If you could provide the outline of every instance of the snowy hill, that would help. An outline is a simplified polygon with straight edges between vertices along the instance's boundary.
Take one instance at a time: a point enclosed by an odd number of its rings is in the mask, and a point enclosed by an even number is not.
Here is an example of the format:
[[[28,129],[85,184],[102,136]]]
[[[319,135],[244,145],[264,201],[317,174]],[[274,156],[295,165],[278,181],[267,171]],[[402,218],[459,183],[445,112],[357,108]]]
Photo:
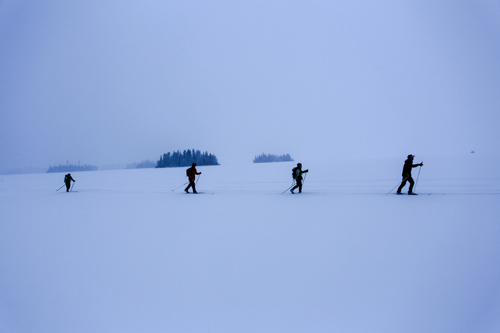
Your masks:
[[[198,167],[202,174],[197,186],[202,195],[188,195],[175,188],[185,182],[185,168],[122,170],[73,173],[75,193],[55,192],[62,184],[63,174],[0,175],[0,332],[419,332],[498,332],[500,328],[500,204],[500,178],[490,172],[498,167],[496,162],[471,155],[455,159],[425,159],[416,189],[417,197],[386,195],[399,181],[404,159],[302,162],[309,171],[301,195],[279,194],[291,185],[291,170],[295,163],[248,164]]]

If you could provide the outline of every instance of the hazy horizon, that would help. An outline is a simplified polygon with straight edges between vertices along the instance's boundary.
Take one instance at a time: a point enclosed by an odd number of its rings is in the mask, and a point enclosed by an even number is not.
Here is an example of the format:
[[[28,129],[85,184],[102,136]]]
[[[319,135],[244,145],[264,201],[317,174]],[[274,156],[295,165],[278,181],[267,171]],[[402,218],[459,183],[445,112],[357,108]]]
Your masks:
[[[214,0],[208,3],[147,1],[143,3],[118,1],[71,3],[55,1],[37,2],[0,0],[0,140],[0,169],[43,168],[68,162],[96,165],[127,164],[149,159],[156,161],[162,153],[193,148],[215,154],[221,163],[248,160],[261,153],[289,154],[296,159],[305,160],[321,154],[326,157],[405,157],[408,153],[432,155],[477,153],[498,155],[500,112],[500,2],[491,0],[471,2],[397,1],[314,2],[256,1],[248,4]]]

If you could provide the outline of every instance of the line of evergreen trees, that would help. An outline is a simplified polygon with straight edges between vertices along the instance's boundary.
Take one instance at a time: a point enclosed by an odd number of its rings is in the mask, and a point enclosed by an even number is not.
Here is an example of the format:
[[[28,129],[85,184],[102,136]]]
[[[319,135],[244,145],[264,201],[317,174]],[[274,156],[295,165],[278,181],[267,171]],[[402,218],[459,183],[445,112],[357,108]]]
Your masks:
[[[155,168],[157,164],[156,162],[148,160],[145,160],[138,163],[127,164],[127,165],[126,169],[145,168]]]
[[[66,164],[68,165],[50,166],[49,167],[49,168],[46,173],[64,172],[68,172],[87,171],[94,171],[98,170],[97,166],[89,165],[82,165]]]
[[[253,163],[258,163],[277,162],[281,162],[294,161],[289,154],[280,155],[266,154],[262,154],[254,158]]]
[[[181,153],[180,151],[175,151],[177,152],[163,154],[157,162],[156,168],[175,167],[179,167],[190,166],[195,162],[198,166],[215,165],[219,165],[216,156],[207,152],[201,153],[198,149],[197,151],[193,150],[185,150]]]

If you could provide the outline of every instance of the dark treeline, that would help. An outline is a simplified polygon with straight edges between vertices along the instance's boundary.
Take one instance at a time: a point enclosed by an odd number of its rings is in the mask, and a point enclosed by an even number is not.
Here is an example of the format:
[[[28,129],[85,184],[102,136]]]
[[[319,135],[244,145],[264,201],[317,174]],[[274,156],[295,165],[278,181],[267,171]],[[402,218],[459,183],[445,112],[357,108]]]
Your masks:
[[[155,168],[157,164],[156,162],[148,160],[146,160],[139,163],[137,163],[127,164],[127,169],[142,168]]]
[[[88,171],[93,171],[98,170],[97,166],[89,165],[80,165],[66,164],[68,165],[50,166],[46,173],[65,172]]]
[[[294,161],[289,154],[279,155],[281,156],[270,154],[265,155],[264,153],[254,158],[253,163],[258,163],[277,162],[281,162]]]
[[[175,151],[177,152],[163,154],[157,162],[157,168],[192,166],[190,165],[195,162],[198,166],[211,165],[219,165],[216,156],[207,152],[201,153],[198,149],[197,151],[193,150],[185,150],[181,153],[180,151]]]

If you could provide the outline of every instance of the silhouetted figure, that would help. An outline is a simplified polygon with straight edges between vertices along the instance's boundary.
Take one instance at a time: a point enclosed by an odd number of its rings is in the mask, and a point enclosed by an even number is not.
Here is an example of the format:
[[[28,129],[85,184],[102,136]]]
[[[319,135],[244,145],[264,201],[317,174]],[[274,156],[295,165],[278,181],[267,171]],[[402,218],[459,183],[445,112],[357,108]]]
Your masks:
[[[413,168],[419,166],[423,166],[423,163],[417,164],[413,164],[414,155],[409,155],[408,154],[407,159],[404,164],[402,175],[403,179],[402,182],[397,191],[397,194],[401,194],[401,191],[406,184],[407,180],[410,184],[408,195],[412,195],[417,195],[416,194],[412,192],[414,184],[414,181],[411,175],[412,169]]]
[[[200,175],[202,173],[200,172],[198,173],[195,167],[196,165],[196,163],[192,163],[192,167],[187,169],[187,175],[189,180],[189,184],[186,188],[184,192],[189,193],[189,188],[192,187],[193,191],[193,193],[197,193],[195,186],[195,183],[196,175]]]
[[[69,192],[71,184],[71,181],[75,182],[75,181],[72,177],[70,173],[69,172],[66,176],[65,174],[64,182],[66,186],[67,192]]]
[[[297,167],[296,167],[292,169],[292,176],[296,181],[296,185],[290,190],[292,194],[294,194],[294,190],[298,188],[300,194],[302,191],[302,181],[303,179],[302,174],[308,172],[308,170],[302,171],[302,164],[298,162]]]

